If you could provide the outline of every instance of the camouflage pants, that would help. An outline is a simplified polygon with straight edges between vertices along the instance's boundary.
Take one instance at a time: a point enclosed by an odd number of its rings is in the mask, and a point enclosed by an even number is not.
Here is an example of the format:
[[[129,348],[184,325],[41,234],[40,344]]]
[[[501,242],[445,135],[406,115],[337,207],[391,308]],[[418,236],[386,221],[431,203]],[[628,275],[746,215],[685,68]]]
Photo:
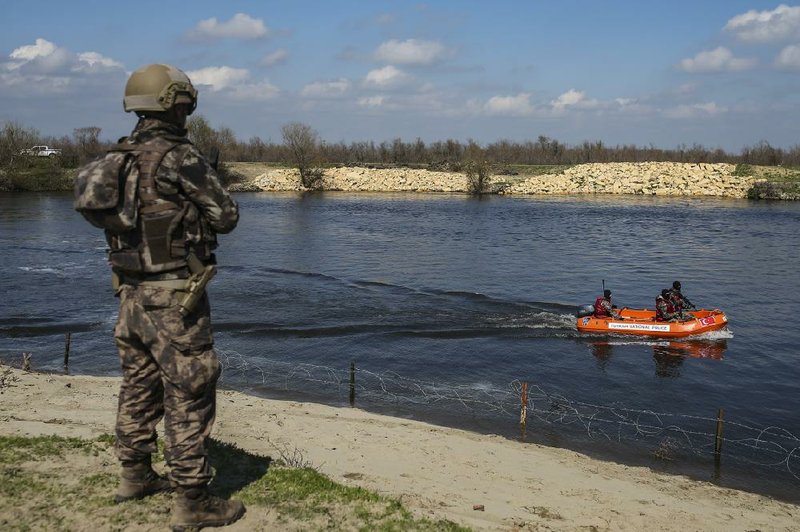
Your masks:
[[[165,456],[173,484],[182,487],[205,485],[212,479],[206,445],[215,418],[216,398],[216,382],[220,373],[220,365],[213,347],[208,299],[204,297],[193,313],[183,318],[179,312],[180,292],[155,287],[123,285],[119,293],[120,307],[115,337],[119,352],[123,376],[120,392],[116,430],[116,452],[123,465],[149,461],[151,453],[156,451],[156,425],[164,418]]]

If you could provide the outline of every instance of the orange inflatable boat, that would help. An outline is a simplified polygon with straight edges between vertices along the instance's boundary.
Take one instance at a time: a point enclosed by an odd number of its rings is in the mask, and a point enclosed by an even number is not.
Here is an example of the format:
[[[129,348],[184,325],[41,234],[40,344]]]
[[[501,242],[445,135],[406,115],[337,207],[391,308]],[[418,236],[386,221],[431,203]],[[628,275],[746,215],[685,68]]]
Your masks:
[[[680,338],[709,332],[724,328],[727,324],[727,318],[721,310],[708,310],[702,309],[690,311],[694,319],[681,322],[673,322],[655,321],[655,310],[622,308],[616,310],[622,319],[608,318],[596,318],[592,316],[578,317],[576,324],[578,331],[586,333],[620,334],[639,335],[666,338]]]

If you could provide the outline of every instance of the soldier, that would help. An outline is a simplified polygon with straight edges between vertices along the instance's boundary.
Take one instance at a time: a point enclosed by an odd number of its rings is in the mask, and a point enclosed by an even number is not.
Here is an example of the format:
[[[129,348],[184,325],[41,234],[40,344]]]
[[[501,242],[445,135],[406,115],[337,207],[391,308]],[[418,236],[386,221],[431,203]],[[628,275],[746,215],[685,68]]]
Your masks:
[[[594,317],[601,318],[610,317],[616,319],[622,319],[620,315],[616,311],[611,301],[611,290],[605,288],[603,295],[597,298],[594,305]]]
[[[680,313],[677,312],[670,298],[670,291],[667,289],[663,289],[661,293],[657,296],[655,301],[656,309],[656,321],[679,321],[681,317]]]
[[[239,519],[246,512],[242,502],[214,497],[206,490],[212,476],[206,445],[215,418],[216,384],[221,368],[213,346],[209,302],[205,293],[199,294],[195,307],[187,303],[187,296],[197,297],[198,282],[214,273],[216,234],[232,232],[239,220],[238,206],[221,185],[214,168],[186,137],[186,119],[196,108],[197,92],[184,72],[170,65],[152,64],[132,72],[125,89],[124,110],[140,117],[131,135],[122,140],[108,152],[120,152],[133,158],[138,176],[135,229],[123,232],[106,230],[112,274],[121,303],[115,333],[123,375],[120,391],[116,431],[116,452],[122,464],[121,481],[115,502],[137,499],[174,488],[176,493],[172,515],[173,530],[227,525]],[[151,468],[151,453],[156,452],[156,424],[164,417],[165,456],[171,483]]]
[[[685,309],[696,309],[696,307],[692,304],[690,300],[681,293],[681,285],[680,281],[674,281],[672,287],[672,288],[669,292],[669,296],[675,306],[677,310],[682,312]]]

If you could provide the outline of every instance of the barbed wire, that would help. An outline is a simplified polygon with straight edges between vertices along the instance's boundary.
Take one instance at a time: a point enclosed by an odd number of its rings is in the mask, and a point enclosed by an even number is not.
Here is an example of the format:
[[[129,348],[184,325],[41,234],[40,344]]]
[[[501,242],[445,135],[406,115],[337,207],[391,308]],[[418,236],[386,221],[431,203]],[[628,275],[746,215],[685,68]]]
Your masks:
[[[536,384],[527,384],[526,419],[529,424],[534,420],[550,425],[564,425],[580,431],[590,438],[600,438],[621,443],[632,440],[654,442],[653,457],[671,461],[683,453],[706,457],[715,454],[716,433],[706,429],[716,426],[717,418],[630,408],[617,405],[598,405],[570,399],[562,395],[548,391]],[[423,406],[453,413],[457,411],[474,416],[519,419],[522,404],[523,382],[516,380],[503,387],[448,384],[407,378],[394,372],[379,373],[354,367],[352,385],[359,400],[388,405]],[[222,381],[257,385],[278,390],[305,392],[324,390],[344,392],[352,387],[350,370],[310,364],[260,359],[256,362],[234,351],[218,351],[223,367]],[[777,426],[759,427],[728,420],[724,422],[724,437],[720,437],[726,458],[757,466],[787,471],[795,479],[800,481],[800,438],[790,431]]]

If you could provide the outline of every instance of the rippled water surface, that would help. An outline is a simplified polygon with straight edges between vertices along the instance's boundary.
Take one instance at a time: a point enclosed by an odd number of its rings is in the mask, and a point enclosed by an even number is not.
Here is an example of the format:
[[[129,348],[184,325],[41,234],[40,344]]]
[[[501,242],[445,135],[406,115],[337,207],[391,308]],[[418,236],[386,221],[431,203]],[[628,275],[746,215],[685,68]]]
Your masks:
[[[220,237],[220,271],[211,288],[215,340],[227,363],[225,384],[256,393],[280,393],[340,404],[347,403],[347,369],[355,361],[360,379],[375,379],[378,390],[364,396],[363,407],[513,436],[519,414],[508,401],[524,382],[571,405],[609,406],[624,409],[622,425],[600,430],[549,411],[559,409],[548,399],[547,424],[529,426],[530,439],[583,449],[606,449],[618,459],[649,461],[655,448],[671,447],[663,438],[638,444],[620,443],[613,431],[638,430],[635,412],[660,413],[659,426],[693,424],[693,417],[714,418],[722,407],[727,421],[758,427],[778,427],[800,437],[800,329],[793,320],[800,292],[800,203],[625,197],[492,197],[477,199],[457,195],[324,193],[319,195],[243,194],[236,196],[243,214],[236,232]],[[0,356],[7,360],[29,350],[38,368],[60,370],[66,332],[72,333],[71,372],[119,374],[112,334],[117,306],[110,289],[102,235],[72,211],[69,195],[0,195],[0,246],[4,274],[0,282]],[[655,295],[677,278],[697,306],[724,309],[730,320],[729,330],[681,343],[631,337],[585,337],[574,329],[575,306],[593,302],[605,282],[618,306],[652,307]],[[800,449],[793,455],[789,444],[779,488],[769,488],[791,498],[800,488]],[[731,465],[712,472],[696,459],[691,474],[741,484],[749,469],[738,475]],[[301,380],[318,371],[324,376]]]

